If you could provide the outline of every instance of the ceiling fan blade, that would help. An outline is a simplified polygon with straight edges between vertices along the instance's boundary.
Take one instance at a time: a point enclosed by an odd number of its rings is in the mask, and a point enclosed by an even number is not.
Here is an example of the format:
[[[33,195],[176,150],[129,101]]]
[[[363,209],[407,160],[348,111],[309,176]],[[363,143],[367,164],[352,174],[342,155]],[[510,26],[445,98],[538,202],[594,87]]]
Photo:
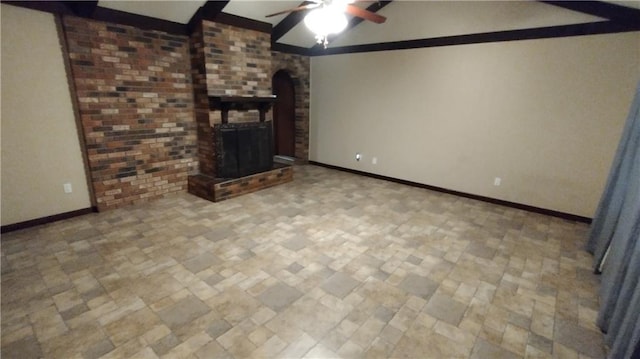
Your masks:
[[[373,22],[378,24],[386,22],[386,17],[377,14],[350,4],[347,4],[345,12],[350,14]]]
[[[267,17],[271,17],[287,13],[301,11],[311,9],[319,6],[320,5],[315,3],[313,4],[309,4],[290,9],[285,10],[271,14],[264,16]]]

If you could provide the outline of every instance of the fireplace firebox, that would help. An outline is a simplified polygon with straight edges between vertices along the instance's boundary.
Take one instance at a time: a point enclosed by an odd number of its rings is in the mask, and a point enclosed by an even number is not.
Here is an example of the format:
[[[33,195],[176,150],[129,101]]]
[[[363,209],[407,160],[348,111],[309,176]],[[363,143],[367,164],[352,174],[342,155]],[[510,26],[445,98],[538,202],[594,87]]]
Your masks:
[[[265,122],[245,123],[232,123],[218,124],[214,126],[214,133],[216,145],[216,157],[217,177],[222,178],[237,178],[271,170],[273,166],[273,162],[272,125],[270,121]]]

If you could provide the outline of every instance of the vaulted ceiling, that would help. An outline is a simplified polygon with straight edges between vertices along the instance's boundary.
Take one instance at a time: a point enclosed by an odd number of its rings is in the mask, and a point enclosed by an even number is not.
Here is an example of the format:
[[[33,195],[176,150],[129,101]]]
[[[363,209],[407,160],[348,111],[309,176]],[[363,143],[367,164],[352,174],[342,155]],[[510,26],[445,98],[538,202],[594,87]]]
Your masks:
[[[349,17],[350,23],[346,31],[331,39],[327,49],[315,43],[314,35],[303,24],[304,12],[289,13],[267,18],[266,15],[298,6],[300,1],[239,0],[221,1],[192,0],[188,1],[140,1],[100,0],[84,2],[59,1],[41,2],[7,2],[23,6],[49,11],[76,15],[176,33],[188,33],[196,20],[204,19],[237,25],[271,33],[273,48],[281,51],[313,55],[451,45],[468,43],[487,42],[619,32],[640,30],[640,1],[406,1],[363,1],[354,3],[386,17],[387,21],[381,25]]]

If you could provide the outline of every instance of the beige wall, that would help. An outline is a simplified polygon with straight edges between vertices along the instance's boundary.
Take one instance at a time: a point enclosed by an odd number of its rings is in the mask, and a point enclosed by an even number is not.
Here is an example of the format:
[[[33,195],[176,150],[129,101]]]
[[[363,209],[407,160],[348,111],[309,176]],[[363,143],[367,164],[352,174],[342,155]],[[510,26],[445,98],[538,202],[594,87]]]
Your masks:
[[[1,4],[1,94],[2,99],[1,120],[1,190],[2,225],[6,225],[90,207],[89,195],[60,44],[53,15],[46,13]],[[63,183],[71,183],[73,190],[71,194],[64,194]]]
[[[310,160],[450,189],[588,217],[594,214],[640,73],[640,33],[630,33],[454,46],[410,50],[316,57],[312,58]],[[493,186],[495,176],[502,179],[501,186]],[[364,155],[359,163],[354,158],[356,151]],[[378,164],[372,164],[372,157],[377,157]]]

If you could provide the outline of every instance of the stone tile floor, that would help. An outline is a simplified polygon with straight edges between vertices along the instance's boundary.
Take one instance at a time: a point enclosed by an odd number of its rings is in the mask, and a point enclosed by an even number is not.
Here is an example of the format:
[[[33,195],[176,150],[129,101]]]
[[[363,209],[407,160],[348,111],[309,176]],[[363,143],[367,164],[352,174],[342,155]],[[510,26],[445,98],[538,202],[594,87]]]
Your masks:
[[[296,167],[294,182],[219,203],[212,203],[184,193],[148,203],[67,220],[3,235],[1,250],[2,358],[248,358],[385,358],[601,358],[605,355],[602,336],[596,327],[598,277],[590,273],[591,256],[583,250],[587,225],[308,165]]]

